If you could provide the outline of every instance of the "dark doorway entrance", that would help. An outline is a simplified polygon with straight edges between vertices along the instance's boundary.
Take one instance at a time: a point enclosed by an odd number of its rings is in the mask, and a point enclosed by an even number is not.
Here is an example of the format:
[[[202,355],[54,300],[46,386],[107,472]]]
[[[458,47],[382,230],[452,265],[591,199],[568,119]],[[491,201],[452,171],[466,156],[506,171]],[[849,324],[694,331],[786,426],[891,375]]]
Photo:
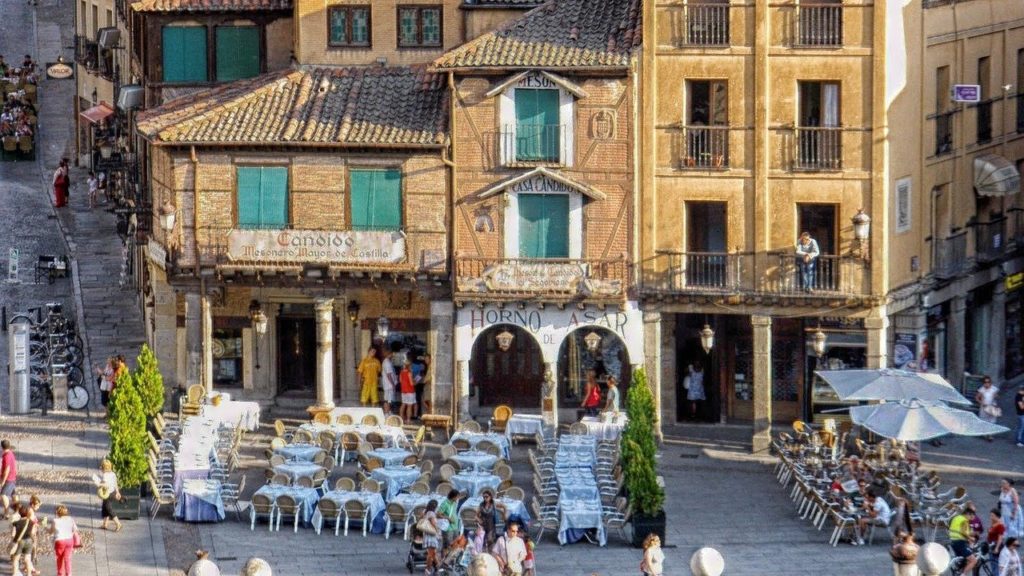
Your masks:
[[[472,350],[470,369],[473,383],[480,396],[479,401],[480,406],[492,406],[507,404],[514,408],[540,409],[540,399],[544,368],[542,353],[534,337],[521,328],[511,325],[496,325],[478,336]],[[496,336],[506,333],[513,335],[507,350],[502,350]]]
[[[700,339],[700,332],[705,323],[706,317],[701,315],[678,315],[676,325],[676,416],[678,421],[719,421],[721,395],[719,389],[720,377],[715,347],[710,354],[704,352]],[[688,398],[688,390],[683,386],[691,365],[695,371],[700,367],[705,399],[703,401],[695,400],[693,405]],[[716,333],[726,333],[718,331],[726,327],[716,325],[716,317],[707,317],[707,322]]]
[[[278,393],[293,396],[312,396],[315,390],[316,366],[316,341],[315,320],[312,316],[302,317],[292,317],[282,316],[277,319],[278,351]]]

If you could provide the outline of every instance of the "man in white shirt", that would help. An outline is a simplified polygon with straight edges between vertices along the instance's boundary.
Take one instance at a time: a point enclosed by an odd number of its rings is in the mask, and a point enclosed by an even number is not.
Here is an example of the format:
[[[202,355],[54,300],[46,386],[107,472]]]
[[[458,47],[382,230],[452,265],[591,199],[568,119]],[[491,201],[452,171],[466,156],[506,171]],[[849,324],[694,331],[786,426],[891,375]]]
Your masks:
[[[888,527],[891,515],[891,508],[885,500],[872,494],[868,493],[865,498],[864,506],[868,513],[858,520],[858,533],[856,544],[860,546],[864,544],[863,536],[865,535],[869,525]]]
[[[391,403],[394,397],[397,381],[397,377],[394,369],[393,358],[393,352],[385,347],[384,354],[384,359],[382,363],[381,378],[381,382],[383,397],[383,409],[385,414],[391,414]]]
[[[496,541],[491,550],[493,554],[502,568],[504,573],[509,573],[515,576],[521,576],[523,572],[523,563],[527,556],[527,552],[525,543],[519,535],[519,525],[514,522],[508,525],[505,535]]]
[[[220,569],[208,558],[209,552],[201,549],[196,552],[197,559],[190,568],[187,576],[220,576]]]

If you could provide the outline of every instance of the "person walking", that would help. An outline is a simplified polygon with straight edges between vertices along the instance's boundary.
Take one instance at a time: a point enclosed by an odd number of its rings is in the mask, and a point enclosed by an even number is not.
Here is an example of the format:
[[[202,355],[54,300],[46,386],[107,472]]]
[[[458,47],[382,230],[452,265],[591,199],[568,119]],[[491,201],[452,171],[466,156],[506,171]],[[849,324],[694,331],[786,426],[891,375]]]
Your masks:
[[[106,364],[102,367],[97,367],[96,372],[100,380],[99,384],[101,405],[106,409],[109,403],[110,393],[114,386],[114,380],[116,371],[115,367],[117,363],[116,357],[112,356],[107,359]]]
[[[0,442],[0,449],[2,449],[2,455],[0,455],[0,504],[2,504],[2,515],[5,519],[10,515],[11,505],[15,492],[17,476],[17,462],[14,451],[14,448],[10,440],[5,439]]]
[[[994,424],[1002,414],[1000,409],[997,404],[997,397],[999,392],[999,388],[993,385],[991,378],[988,376],[983,376],[982,385],[975,394],[975,399],[979,405],[979,410],[978,415],[983,420]],[[993,436],[989,435],[984,437],[989,442],[993,442]]]
[[[36,523],[33,510],[28,506],[22,506],[19,512],[20,518],[12,523],[11,539],[12,545],[10,550],[13,573],[17,576],[19,572],[19,560],[23,560],[25,569],[24,574],[28,576],[37,576],[41,573],[36,570],[32,560],[32,556],[36,531]]]
[[[209,551],[202,549],[195,551],[197,560],[191,566],[188,571],[187,576],[220,576],[221,573],[216,564],[209,559]]]
[[[399,375],[400,392],[401,396],[400,415],[404,422],[411,422],[415,415],[416,399],[415,385],[413,381],[412,368],[411,362],[407,357]]]
[[[643,557],[640,566],[641,572],[646,576],[661,576],[664,572],[664,561],[665,557],[661,547],[660,537],[654,533],[648,534],[643,543]]]
[[[583,400],[581,406],[586,416],[597,416],[600,410],[600,389],[595,380],[594,371],[588,371]]]
[[[89,208],[92,209],[96,206],[99,187],[99,181],[94,172],[90,171],[87,179],[88,191]]]
[[[93,482],[98,488],[98,494],[102,501],[101,513],[102,517],[102,529],[107,530],[110,520],[114,523],[115,527],[114,531],[119,532],[122,528],[122,524],[113,509],[113,500],[121,500],[121,494],[119,491],[117,477],[112,467],[112,463],[105,458],[101,463],[101,476],[93,476]]]
[[[440,543],[438,536],[441,532],[438,523],[437,515],[438,505],[437,500],[431,499],[428,503],[421,519],[418,521],[417,526],[421,533],[423,538],[423,546],[427,552],[425,572],[425,576],[431,576],[439,566],[438,554],[438,550]],[[419,528],[422,523],[428,525],[433,530],[423,530]]]
[[[462,526],[461,519],[458,508],[460,492],[455,489],[451,489],[448,493],[446,499],[437,507],[437,512],[441,519],[447,521],[447,524],[443,531],[443,547],[447,548],[448,544],[462,534]]]
[[[605,411],[614,413],[618,413],[620,408],[620,394],[617,385],[617,381],[614,376],[609,375],[607,378],[607,385]]]
[[[1000,483],[1000,491],[999,495],[1000,513],[1002,520],[1006,527],[1005,533],[1007,537],[1020,537],[1022,534],[1022,524],[1024,524],[1024,518],[1022,518],[1020,500],[1019,495],[1014,486],[1014,481],[1008,478],[1003,478]]]
[[[696,420],[703,412],[703,403],[706,399],[705,387],[703,382],[704,374],[702,364],[698,361],[687,367],[688,374],[686,378],[685,386],[687,398],[690,404],[690,418]]]
[[[377,356],[377,351],[375,347],[369,346],[367,353],[358,366],[357,371],[361,378],[362,386],[361,384],[360,401],[363,406],[376,406],[379,402],[377,390],[381,372],[381,363]]]
[[[796,259],[798,268],[800,275],[800,283],[802,291],[807,293],[811,292],[814,287],[815,281],[815,273],[816,261],[820,254],[818,243],[811,236],[809,232],[803,231],[799,237],[796,246]]]
[[[519,534],[519,523],[513,522],[508,525],[505,534],[495,542],[491,551],[502,569],[502,574],[514,576],[522,576],[524,571],[523,564],[527,555],[525,543]]]
[[[393,402],[397,382],[397,378],[392,359],[393,353],[390,349],[385,348],[381,371],[381,385],[383,396],[382,400],[383,404],[383,410],[385,414],[391,414],[391,403]]]
[[[432,405],[430,400],[432,383],[431,367],[432,357],[428,352],[422,355],[422,364],[423,368],[419,383],[417,385],[417,390],[420,415],[432,413]]]
[[[917,559],[919,548],[913,539],[913,534],[902,529],[897,531],[894,544],[890,550],[890,555],[893,561],[893,570],[894,576],[918,576],[919,572],[917,565]]]
[[[999,555],[998,566],[998,576],[1022,576],[1022,569],[1021,560],[1019,554],[1019,543],[1017,537],[1011,537],[1006,540],[1006,543]]]
[[[69,514],[68,508],[63,505],[58,505],[55,512],[56,516],[50,528],[50,532],[53,536],[56,561],[57,576],[72,576],[72,558],[76,542],[80,542],[80,535],[75,521]]]
[[[69,162],[67,158],[63,158],[60,162],[58,168],[55,170],[52,183],[54,194],[54,203],[55,207],[63,207],[67,205],[70,186],[69,166]]]
[[[489,546],[493,544],[497,521],[499,512],[504,516],[507,508],[501,503],[495,501],[493,489],[487,488],[481,492],[481,502],[477,510],[477,524],[481,529],[485,530],[486,536],[486,545]]]
[[[535,545],[530,536],[528,530],[523,530],[523,539],[526,550],[526,555],[523,562],[524,576],[535,576],[535,559],[534,555]]]
[[[1024,447],[1024,385],[1021,385],[1018,389],[1015,398],[1015,408],[1018,419],[1018,427],[1016,435],[1016,447]]]

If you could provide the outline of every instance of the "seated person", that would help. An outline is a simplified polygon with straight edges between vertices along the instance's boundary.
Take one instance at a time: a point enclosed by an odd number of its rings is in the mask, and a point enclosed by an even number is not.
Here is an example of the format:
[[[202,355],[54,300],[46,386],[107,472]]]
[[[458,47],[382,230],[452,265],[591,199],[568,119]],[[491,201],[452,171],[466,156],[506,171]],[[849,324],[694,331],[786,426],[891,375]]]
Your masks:
[[[971,518],[975,515],[973,510],[966,508],[963,512],[954,516],[950,522],[948,534],[950,541],[950,546],[956,556],[962,558],[967,559],[961,573],[970,574],[977,563],[977,557],[972,551],[971,546],[974,540],[973,534],[970,524]]]
[[[866,511],[865,515],[858,519],[858,527],[855,545],[864,545],[863,537],[866,533],[868,525],[888,527],[891,515],[891,509],[887,502],[881,497],[868,493],[865,497],[864,507]]]

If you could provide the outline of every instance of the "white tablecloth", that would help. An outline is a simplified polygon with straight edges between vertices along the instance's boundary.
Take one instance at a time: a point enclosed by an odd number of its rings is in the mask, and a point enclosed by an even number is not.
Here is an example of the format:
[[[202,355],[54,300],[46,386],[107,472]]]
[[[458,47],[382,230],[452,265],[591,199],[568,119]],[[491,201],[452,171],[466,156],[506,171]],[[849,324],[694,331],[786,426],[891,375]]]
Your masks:
[[[543,416],[539,415],[523,414],[515,414],[506,422],[505,436],[510,440],[515,436],[534,436],[534,434],[543,430]]]
[[[271,500],[276,502],[277,497],[283,495],[288,495],[295,499],[300,506],[301,511],[300,520],[305,523],[310,522],[312,518],[314,509],[319,499],[319,492],[313,488],[309,488],[268,484],[263,486],[257,490],[255,494],[267,495]]]
[[[604,418],[592,417],[584,417],[581,421],[587,428],[589,434],[601,440],[615,440],[619,439],[628,420],[627,416],[623,413],[619,413],[616,417],[608,419],[606,422]]]
[[[594,500],[600,500],[599,491],[597,484],[592,472],[588,469],[574,468],[565,468],[556,470],[556,478],[559,484],[560,492],[561,496],[571,499]]]
[[[255,431],[259,426],[261,409],[258,403],[243,401],[222,401],[219,405],[205,404],[201,407],[201,415],[210,417],[226,425],[232,426],[241,425],[244,430]]]
[[[525,504],[520,500],[501,497],[496,499],[496,502],[505,506],[506,510],[506,518],[513,516],[517,516],[524,522],[529,523],[531,518]],[[466,499],[460,507],[460,513],[463,508],[469,509],[478,509],[482,501],[482,496],[475,496]]]
[[[447,497],[447,495],[433,494],[422,495],[409,493],[402,493],[387,501],[390,503],[397,503],[403,506],[410,515],[415,507],[420,506],[426,506],[432,500],[436,500],[439,506]]]
[[[368,518],[371,523],[385,508],[385,502],[380,493],[343,491],[334,490],[326,493],[319,500],[330,500],[334,502],[338,505],[339,509],[343,509],[345,504],[352,500],[357,500],[363,503],[368,510]],[[323,519],[318,506],[313,515],[311,523],[319,535],[323,524]],[[341,517],[344,518],[344,512]]]
[[[353,424],[360,424],[364,416],[368,415],[372,415],[377,417],[379,425],[384,425],[385,417],[383,410],[378,407],[335,407],[330,413],[332,422],[336,422],[336,418],[341,415],[346,414],[352,418]]]
[[[370,457],[377,457],[384,463],[385,467],[390,467],[401,466],[405,458],[412,455],[412,452],[399,448],[381,448],[383,449],[373,450],[366,454]]]
[[[221,491],[221,482],[214,480],[190,479],[184,481],[175,506],[175,517],[187,522],[217,522],[225,519],[225,514]]]
[[[284,456],[286,460],[293,461],[312,462],[314,457],[318,454],[323,451],[321,447],[316,445],[310,444],[299,443],[285,446],[274,450],[275,453]]]
[[[502,480],[496,475],[484,472],[461,472],[451,477],[450,482],[454,488],[467,493],[471,497],[479,495],[484,488],[490,488],[495,491]]]
[[[293,483],[300,477],[305,476],[312,477],[315,473],[325,469],[321,466],[310,462],[289,462],[282,465],[274,466],[275,473],[280,473],[288,475],[291,479]]]
[[[559,500],[560,527],[558,535],[560,544],[568,544],[567,531],[572,530],[597,529],[598,545],[605,546],[607,541],[605,529],[602,520],[602,512],[600,499],[577,499],[567,498],[563,495]]]
[[[355,432],[364,440],[369,432],[377,432],[381,434],[390,447],[403,446],[407,443],[404,431],[401,427],[382,426],[344,425],[334,424],[307,423],[301,425],[300,429],[310,432],[316,437],[320,432],[328,431],[334,434],[336,442],[340,442],[342,434],[349,432]]]
[[[220,397],[224,401],[231,401],[232,397],[230,393],[226,392],[218,391],[215,390],[207,394],[207,398],[211,399],[215,397]]]
[[[456,432],[449,441],[450,445],[455,439],[464,439],[468,441],[471,447],[475,448],[478,443],[484,440],[488,440],[496,444],[501,447],[502,453],[504,458],[508,459],[510,454],[510,444],[509,440],[506,436],[494,433]]]
[[[385,484],[386,488],[385,500],[389,501],[393,498],[404,488],[410,485],[419,477],[420,473],[419,469],[413,466],[406,467],[401,465],[400,467],[384,468],[379,468],[372,471],[371,477]]]
[[[497,456],[488,453],[475,450],[465,451],[467,452],[458,453],[450,459],[457,462],[463,470],[471,469],[474,471],[490,471],[498,460]]]
[[[219,436],[219,423],[212,418],[201,416],[192,416],[185,421],[178,439],[178,445],[174,460],[174,488],[179,494],[185,480],[192,479],[206,479],[211,467],[211,459],[215,458],[216,446]]]

